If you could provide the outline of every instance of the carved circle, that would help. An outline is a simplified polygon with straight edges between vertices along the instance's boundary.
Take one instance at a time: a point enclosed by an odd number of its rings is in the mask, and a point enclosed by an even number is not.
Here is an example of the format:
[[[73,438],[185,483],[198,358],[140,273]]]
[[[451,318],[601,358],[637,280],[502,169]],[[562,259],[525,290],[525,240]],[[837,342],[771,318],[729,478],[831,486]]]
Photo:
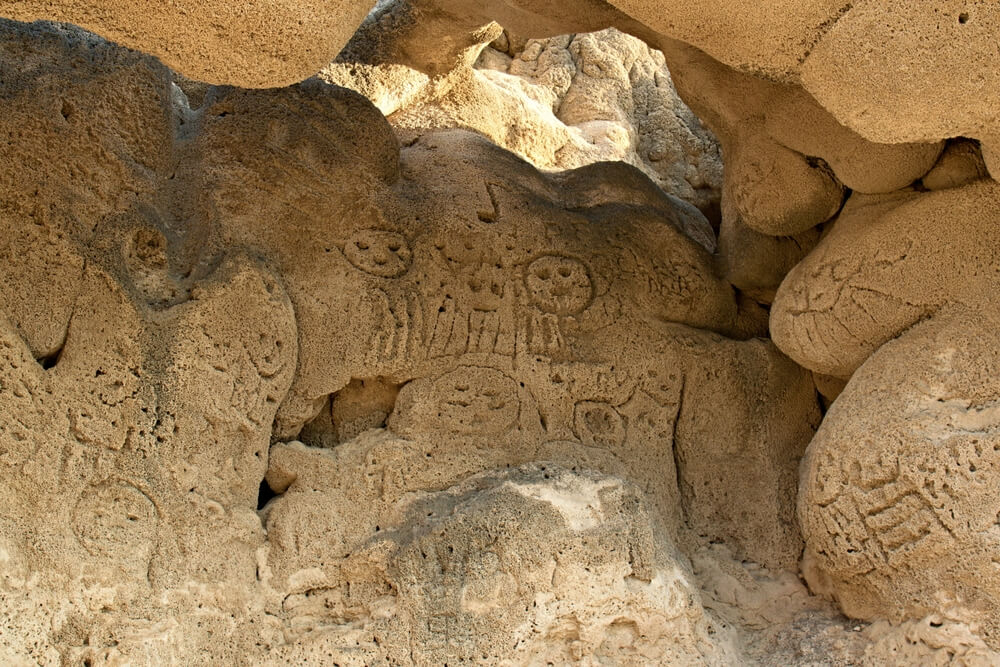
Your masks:
[[[155,540],[157,532],[157,511],[151,500],[138,488],[128,483],[119,481],[105,483],[86,489],[74,509],[72,523],[73,531],[80,542],[90,553],[117,557],[127,554],[140,553]]]
[[[585,444],[589,446],[608,447],[618,447],[625,441],[625,427],[621,416],[614,407],[606,403],[590,401],[581,401],[574,407],[574,430],[578,438]]]
[[[508,431],[515,426],[519,412],[519,401],[516,384],[511,378],[494,369],[477,367],[461,367],[442,376],[435,381],[433,390],[437,413],[437,422],[440,429],[459,434],[499,435]]]
[[[580,313],[590,305],[594,297],[593,283],[588,268],[580,261],[570,257],[555,255],[545,255],[534,260],[528,265],[525,275],[525,284],[530,299],[541,311],[558,315],[571,315]]]

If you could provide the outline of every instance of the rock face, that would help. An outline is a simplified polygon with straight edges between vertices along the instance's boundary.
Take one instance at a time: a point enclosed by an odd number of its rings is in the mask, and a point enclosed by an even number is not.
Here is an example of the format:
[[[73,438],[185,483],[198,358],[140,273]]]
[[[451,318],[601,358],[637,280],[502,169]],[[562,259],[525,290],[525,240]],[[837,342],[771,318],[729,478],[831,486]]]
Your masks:
[[[410,0],[379,3],[349,40],[368,7],[349,3],[147,7],[20,2],[0,6],[9,17],[69,19],[162,57],[166,64],[70,26],[0,22],[0,469],[0,662],[7,664],[887,664],[994,664],[1000,661],[998,434],[1000,270],[994,115],[989,91],[991,54],[974,50],[989,34],[993,10],[978,5],[809,2],[737,7],[729,3]],[[197,78],[251,86],[214,87]]]
[[[900,619],[927,613],[946,613],[979,625],[982,637],[994,644],[997,634],[996,544],[1000,534],[995,476],[1000,443],[997,439],[996,375],[997,357],[995,311],[972,311],[952,307],[884,345],[858,370],[832,408],[812,444],[806,461],[799,509],[807,539],[805,574],[816,589],[834,593],[847,613],[855,617]]]
[[[363,97],[316,80],[285,90],[210,89],[203,107],[192,111],[164,67],[74,30],[3,26],[5,243],[0,434],[8,493],[0,518],[7,608],[34,623],[4,639],[10,660],[160,661],[202,655],[206,661],[309,660],[335,654],[357,662],[477,658],[536,661],[599,656],[727,663],[740,651],[701,605],[685,552],[702,540],[728,540],[737,556],[778,568],[793,568],[803,544],[793,515],[797,464],[820,418],[810,375],[761,338],[767,315],[716,274],[713,230],[697,209],[663,193],[634,168],[603,164],[550,176],[464,130],[428,134],[401,150],[386,120]],[[276,499],[256,514],[264,475]],[[279,444],[300,435],[308,444]]]
[[[613,29],[592,33],[561,36],[543,40],[520,40],[505,33],[488,47],[485,42],[469,48],[478,55],[474,63],[463,64],[447,74],[431,79],[422,73],[387,61],[393,54],[392,35],[368,25],[352,41],[340,59],[320,72],[323,80],[359,91],[374,102],[403,137],[415,137],[430,130],[458,128],[474,130],[544,170],[567,170],[598,162],[623,161],[640,169],[662,189],[698,207],[717,224],[722,180],[722,163],[718,142],[677,95],[662,55],[635,38]]]
[[[452,69],[495,21],[515,34],[541,37],[615,27],[667,52],[672,41],[687,44],[725,67],[766,80],[800,87],[839,123],[870,141],[894,144],[931,143],[960,135],[981,140],[992,148],[1000,131],[995,119],[995,54],[989,47],[999,13],[992,5],[954,0],[930,3],[814,0],[803,2],[783,0],[762,6],[724,0],[694,4],[672,0],[590,0],[567,7],[550,0],[507,0],[486,4],[466,0],[396,0],[379,9],[380,26],[396,34],[391,61],[408,63],[426,72],[439,73]],[[429,32],[435,39],[421,40]],[[953,76],[959,70],[969,76]]]
[[[349,39],[374,4],[374,0],[266,0],[262,2],[177,0],[167,3],[150,3],[137,0],[116,0],[112,2],[25,0],[4,0],[0,5],[0,16],[20,21],[58,21],[76,24],[123,45],[155,55],[168,65],[190,78],[220,84],[265,87],[288,85],[309,77],[330,61]]]
[[[375,530],[361,526],[375,516],[360,516],[364,503],[379,500],[371,485],[355,484],[338,473],[351,458],[361,463],[377,450],[387,452],[407,442],[364,436],[336,450],[315,450],[297,443],[275,446],[268,480],[284,486],[292,475],[292,486],[266,509],[279,579],[295,563],[284,605],[295,641],[273,652],[274,664],[305,663],[318,654],[345,661],[433,664],[456,662],[570,663],[583,659],[640,662],[727,664],[738,658],[726,629],[703,610],[691,572],[643,506],[642,494],[613,477],[571,472],[548,463],[474,476],[441,492],[401,495]],[[347,518],[347,526],[330,534],[333,516]],[[325,535],[324,541],[303,542],[305,535]],[[331,556],[350,551],[342,560]]]
[[[8,0],[0,5],[1,15],[18,20],[58,20],[76,23],[129,46],[154,53],[181,72],[198,79],[259,87],[282,85],[307,78],[335,56],[374,4],[376,12],[372,23],[381,30],[405,32],[395,43],[392,60],[419,63],[424,72],[449,72],[474,46],[499,34],[497,22],[518,35],[545,37],[617,27],[661,48],[663,39],[683,41],[733,69],[786,83],[799,84],[839,121],[871,141],[891,143],[930,142],[957,136],[974,137],[994,147],[1000,130],[995,119],[997,55],[989,48],[1000,12],[988,3],[951,0],[927,3],[821,0],[782,0],[762,6],[725,0],[693,4],[676,0],[588,0],[568,6],[552,0],[504,0],[488,3],[469,0],[440,0],[300,2],[273,0],[250,8],[237,2],[213,3],[182,2],[150,8],[146,3],[124,2],[97,5],[79,1]]]

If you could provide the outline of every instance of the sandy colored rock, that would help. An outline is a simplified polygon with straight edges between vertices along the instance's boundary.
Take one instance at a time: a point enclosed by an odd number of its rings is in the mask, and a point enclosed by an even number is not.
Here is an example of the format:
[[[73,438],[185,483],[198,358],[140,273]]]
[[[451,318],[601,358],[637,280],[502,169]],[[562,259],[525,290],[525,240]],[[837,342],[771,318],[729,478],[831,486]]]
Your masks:
[[[485,441],[462,458],[461,473],[535,460],[543,443],[578,442],[596,449],[594,466],[641,480],[667,524],[679,526],[678,498],[701,533],[730,535],[748,555],[769,564],[794,562],[798,540],[788,511],[796,461],[815,424],[817,409],[810,378],[759,340],[738,344],[688,326],[751,336],[760,309],[743,301],[716,274],[705,246],[713,238],[704,217],[653,188],[635,169],[598,165],[549,177],[466,131],[428,134],[401,152],[399,179],[371,199],[366,220],[345,214],[340,231],[329,224],[330,199],[313,219],[302,197],[292,209],[275,197],[257,201],[225,195],[258,176],[240,170],[234,183],[226,166],[213,167],[215,207],[226,221],[246,221],[230,230],[283,266],[299,321],[300,371],[278,417],[284,432],[294,434],[322,410],[329,394],[335,407],[350,378],[380,378],[402,387],[387,426],[394,432],[444,451],[486,439],[499,451],[484,456]],[[747,487],[742,504],[758,508],[753,516],[729,519],[714,507],[731,501],[703,489],[735,450],[772,479],[770,492]],[[211,119],[231,108],[219,125],[206,124],[204,142],[217,142],[213,127],[256,133],[255,124],[271,120],[250,97],[269,99],[270,93],[238,93],[232,105],[222,98],[205,112]],[[722,391],[738,407],[727,430],[714,428],[715,416],[700,406]],[[356,169],[340,172],[340,188],[353,178],[360,193],[374,181]],[[295,107],[288,122],[305,125],[316,116],[314,106]],[[341,299],[344,305],[317,311],[316,321],[309,318],[317,299]],[[320,249],[300,243],[312,228],[323,234]],[[211,154],[248,150],[245,145],[227,142]],[[338,326],[338,313],[353,313],[351,327]],[[757,402],[762,380],[774,402]],[[438,455],[434,457],[435,476],[447,475]],[[676,486],[676,476],[691,478],[686,492]],[[340,91],[323,93],[347,100],[361,99]],[[225,164],[254,164],[239,154]],[[316,285],[338,285],[337,290],[319,291]],[[317,178],[317,197],[327,178]],[[675,455],[688,471],[675,469]]]
[[[934,167],[921,180],[922,186],[930,190],[938,190],[961,186],[978,179],[990,177],[980,146],[974,141],[959,139],[948,143]]]
[[[843,391],[847,384],[847,380],[828,375],[819,374],[814,372],[813,377],[817,390],[824,400],[824,403],[827,407],[835,401]]]
[[[540,0],[529,2],[521,0],[503,0],[487,4],[465,0],[391,0],[380,4],[365,20],[343,53],[349,61],[376,64],[394,63],[408,66],[432,76],[444,75],[463,64],[469,65],[476,60],[485,45],[501,37],[504,30],[529,38],[545,38],[579,32],[592,32],[611,27],[638,26],[635,21],[602,0],[582,0],[571,5],[553,0]]]
[[[381,63],[392,55],[391,28],[369,36],[378,43],[366,43],[360,34],[352,43],[353,47],[320,74],[325,80],[357,90],[371,99],[403,137],[415,136],[432,129],[464,128],[478,132],[544,170],[564,170],[604,161],[624,161],[640,169],[665,191],[689,202],[716,218],[723,173],[717,142],[676,94],[662,55],[632,36],[613,30],[535,40],[508,47],[505,53],[479,43],[475,49],[475,68],[466,62],[445,76],[433,79],[401,65]]]
[[[931,5],[896,2],[845,3],[822,0],[750,6],[725,0],[698,4],[620,0],[609,4],[594,1],[570,10],[545,1],[479,4],[463,0],[407,0],[388,4],[370,25],[392,35],[386,62],[402,63],[435,75],[452,70],[497,23],[518,36],[545,37],[615,27],[669,52],[671,43],[686,43],[723,65],[753,78],[804,89],[825,112],[815,116],[788,115],[787,137],[795,141],[810,139],[791,130],[798,125],[829,127],[832,121],[873,142],[888,144],[933,144],[958,135],[991,141],[998,134],[989,93],[994,68],[987,53],[997,12],[989,7],[956,2]],[[862,160],[856,169],[872,173]],[[778,114],[800,107],[796,101]],[[828,148],[839,150],[836,141],[827,143]],[[893,168],[880,177],[894,178]]]
[[[154,55],[166,64],[192,79],[214,83],[260,88],[287,85],[308,78],[329,62],[349,39],[374,4],[374,0],[268,0],[256,3],[233,1],[207,3],[187,0],[169,3],[147,3],[130,0],[102,3],[71,0],[48,2],[37,0],[6,0],[0,4],[0,16],[19,21],[57,21],[75,24],[122,45]]]
[[[811,46],[842,11],[842,6],[830,0],[816,0],[804,3],[783,2],[765,7],[752,7],[721,1],[693,6],[674,1],[657,3],[640,0],[617,0],[609,3],[593,0],[568,6],[551,0],[506,0],[486,5],[465,0],[407,0],[387,4],[366,23],[400,34],[401,38],[390,38],[397,44],[393,59],[419,65],[422,70],[438,74],[453,67],[457,55],[471,44],[470,36],[492,22],[498,23],[514,34],[529,37],[545,37],[614,27],[635,34],[653,44],[658,36],[667,36],[690,43],[730,66],[782,79],[794,80],[799,65]],[[432,38],[422,43],[418,38],[418,26]]]
[[[646,0],[610,0],[612,4],[653,31],[693,45],[725,64],[772,78],[793,80],[800,64],[809,54],[815,43],[850,7],[836,0],[809,0],[802,2],[784,0],[763,5],[752,5],[723,0],[694,4],[672,0],[665,2]]]
[[[5,213],[4,313],[0,365],[0,459],[10,495],[0,513],[0,606],[18,621],[0,637],[5,660],[156,664],[171,660],[207,664],[328,659],[333,645],[345,662],[367,665],[380,657],[415,664],[454,653],[518,661],[583,659],[733,662],[741,649],[702,607],[684,552],[705,541],[727,541],[734,557],[792,569],[803,546],[794,518],[795,470],[820,417],[811,377],[764,339],[765,313],[715,272],[713,228],[696,208],[664,193],[635,168],[607,163],[549,175],[468,131],[429,133],[401,149],[386,119],[362,96],[317,80],[276,90],[207,89],[197,110],[164,67],[72,29],[7,27],[4,70],[17,73],[29,47],[36,76],[6,75],[15,104],[7,122],[9,213]],[[29,309],[62,283],[76,288],[49,313]],[[275,444],[286,433],[306,435],[321,447]],[[36,250],[37,238],[53,238],[66,249],[50,254]],[[94,186],[76,191],[83,168],[95,169]],[[442,553],[438,568],[425,565],[421,549]],[[456,544],[473,546],[454,559],[443,554]],[[117,106],[135,110],[125,121],[109,111]],[[442,507],[441,520],[426,516],[428,504]]]
[[[810,447],[804,466],[799,511],[807,541],[804,572],[814,589],[832,594],[849,615],[860,618],[917,619],[936,612],[977,626],[988,643],[995,644],[998,618],[995,572],[998,509],[994,481],[998,443],[995,436],[996,323],[994,313],[949,309],[882,347],[857,371],[830,411]]]
[[[718,247],[719,264],[726,278],[733,286],[762,303],[771,303],[779,286],[789,271],[815,247],[820,237],[820,229],[814,228],[793,236],[774,236],[761,233],[744,225],[733,207],[724,199],[722,203],[722,220],[719,232]]]
[[[416,665],[460,661],[532,664],[592,659],[631,663],[648,661],[730,664],[739,659],[724,627],[704,611],[688,565],[643,506],[642,494],[617,479],[539,464],[476,476],[440,492],[412,495],[394,506],[393,517],[362,537],[342,561],[340,576],[348,585],[327,586],[319,573],[297,586],[284,602],[294,632],[309,639],[276,651],[268,663],[311,662],[318,653],[351,663],[363,654],[365,662],[390,661]],[[317,520],[350,511],[355,499],[341,492],[325,498],[323,507],[309,485],[330,483],[303,475],[269,511],[271,515],[303,516],[307,502]],[[275,457],[323,458],[294,444],[281,446]],[[295,513],[283,513],[287,504],[296,505]],[[323,633],[308,631],[321,625],[329,628]]]
[[[871,140],[891,142],[924,141],[953,136],[986,137],[995,134],[997,53],[983,46],[992,42],[1000,17],[997,8],[987,4],[952,1],[927,4],[893,1],[855,3],[816,45],[801,68],[801,82],[824,106],[843,122]]]
[[[998,200],[992,121],[968,105],[953,114],[966,139],[940,134],[941,106],[932,99],[922,126],[903,118],[893,137],[869,133],[887,114],[841,103],[856,85],[899,80],[899,104],[929,85],[891,71],[890,60],[919,72],[920,54],[882,28],[882,6],[766,8],[676,7],[672,15],[642,4],[414,0],[381,4],[325,76],[283,89],[218,88],[173,73],[153,59],[67,26],[0,23],[0,136],[0,461],[5,483],[0,518],[0,662],[16,664],[427,664],[432,663],[991,664],[998,648],[996,462]],[[293,46],[250,64],[247,45],[266,51],[267,38],[237,24],[205,30],[212,8],[196,8],[191,29],[150,12],[127,39],[177,38],[177,63],[205,47],[255,86],[303,70],[317,53]],[[866,21],[877,24],[886,74],[820,94],[816,68]],[[342,23],[324,37],[341,42],[364,8],[296,7]],[[677,92],[719,137],[727,163],[721,191],[717,145]],[[919,39],[928,8],[898,15]],[[306,38],[316,24],[273,22],[269,26]],[[989,14],[969,6],[957,24],[978,26]],[[643,36],[663,54],[618,31],[584,32],[610,25]]]
[[[0,5],[2,15],[22,21],[44,19],[74,22],[128,46],[152,53],[191,78],[259,87],[287,84],[305,79],[333,59],[361,23],[365,38],[347,49],[364,61],[371,53],[370,44],[390,62],[410,65],[435,76],[475,59],[480,45],[498,37],[503,26],[513,34],[539,38],[617,27],[662,49],[670,39],[689,44],[726,66],[752,76],[794,86],[802,85],[836,121],[871,141],[893,144],[932,143],[958,135],[991,141],[999,133],[992,110],[995,66],[989,49],[998,13],[986,5],[953,1],[934,4],[871,1],[851,3],[817,0],[750,6],[725,0],[696,4],[642,0],[590,1],[569,6],[549,0],[478,3],[467,0],[415,0],[380,3],[366,19],[373,2],[292,3],[273,0],[251,12],[236,2],[217,6],[189,2],[151,10],[129,2],[96,7],[70,0],[54,4],[25,0]],[[797,117],[798,122],[827,124],[827,117]]]
[[[775,83],[733,70],[696,49],[668,39],[662,44],[679,93],[720,139],[726,159],[726,191],[745,225],[771,235],[797,234],[836,215],[842,200],[841,184],[861,193],[886,193],[909,185],[931,169],[942,149],[942,143],[888,145],[871,143],[838,122],[799,86]]]
[[[779,347],[802,365],[817,372],[847,378],[880,346],[896,337],[917,322],[949,304],[962,304],[987,311],[996,307],[997,285],[995,248],[997,183],[987,178],[960,187],[925,193],[906,191],[879,198],[852,197],[839,218],[814,251],[789,273],[779,290],[771,312],[771,334]]]

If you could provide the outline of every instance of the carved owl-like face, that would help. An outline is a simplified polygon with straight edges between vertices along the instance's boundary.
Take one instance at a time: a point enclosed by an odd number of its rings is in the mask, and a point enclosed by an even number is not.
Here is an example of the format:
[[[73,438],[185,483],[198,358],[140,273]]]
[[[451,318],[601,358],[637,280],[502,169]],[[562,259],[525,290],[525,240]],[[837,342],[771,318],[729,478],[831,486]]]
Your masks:
[[[571,315],[580,313],[588,307],[593,299],[593,284],[587,268],[582,262],[570,257],[551,255],[545,255],[534,260],[528,265],[525,275],[525,284],[531,301],[542,311],[558,315]]]

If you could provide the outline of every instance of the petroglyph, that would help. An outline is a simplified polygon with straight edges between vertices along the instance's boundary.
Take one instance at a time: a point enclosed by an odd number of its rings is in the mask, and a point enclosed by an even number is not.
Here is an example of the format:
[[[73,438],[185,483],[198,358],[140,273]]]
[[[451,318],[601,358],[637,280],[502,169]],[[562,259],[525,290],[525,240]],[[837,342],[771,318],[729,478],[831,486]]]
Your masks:
[[[590,401],[583,401],[576,404],[574,408],[574,430],[577,436],[585,445],[612,448],[619,446],[625,441],[625,426],[622,417],[615,408],[605,403]]]
[[[682,550],[702,539],[728,543],[737,558],[785,569],[802,544],[790,512],[798,459],[818,412],[810,373],[784,362],[761,335],[761,311],[715,272],[711,225],[698,211],[663,194],[637,170],[600,164],[568,173],[544,173],[469,131],[435,131],[402,146],[384,117],[362,97],[314,79],[284,90],[209,89],[197,110],[189,105],[198,85],[176,79],[156,62],[64,27],[0,25],[0,84],[7,109],[0,122],[10,160],[0,161],[0,179],[8,195],[0,220],[0,462],[8,492],[0,506],[0,606],[26,597],[39,605],[26,615],[12,602],[7,615],[35,623],[32,649],[9,660],[0,631],[0,662],[97,664],[172,661],[403,664],[453,660],[559,664],[636,655],[655,662],[721,661],[731,649],[704,605]]]
[[[412,252],[405,238],[399,233],[381,230],[367,229],[356,233],[345,242],[344,251],[345,256],[352,265],[359,270],[377,277],[388,278],[398,278],[407,272],[412,261]]]
[[[556,315],[574,315],[580,313],[590,305],[593,299],[593,284],[586,266],[581,262],[573,258],[554,255],[546,255],[533,260],[525,269],[525,284],[531,302],[544,312]]]

